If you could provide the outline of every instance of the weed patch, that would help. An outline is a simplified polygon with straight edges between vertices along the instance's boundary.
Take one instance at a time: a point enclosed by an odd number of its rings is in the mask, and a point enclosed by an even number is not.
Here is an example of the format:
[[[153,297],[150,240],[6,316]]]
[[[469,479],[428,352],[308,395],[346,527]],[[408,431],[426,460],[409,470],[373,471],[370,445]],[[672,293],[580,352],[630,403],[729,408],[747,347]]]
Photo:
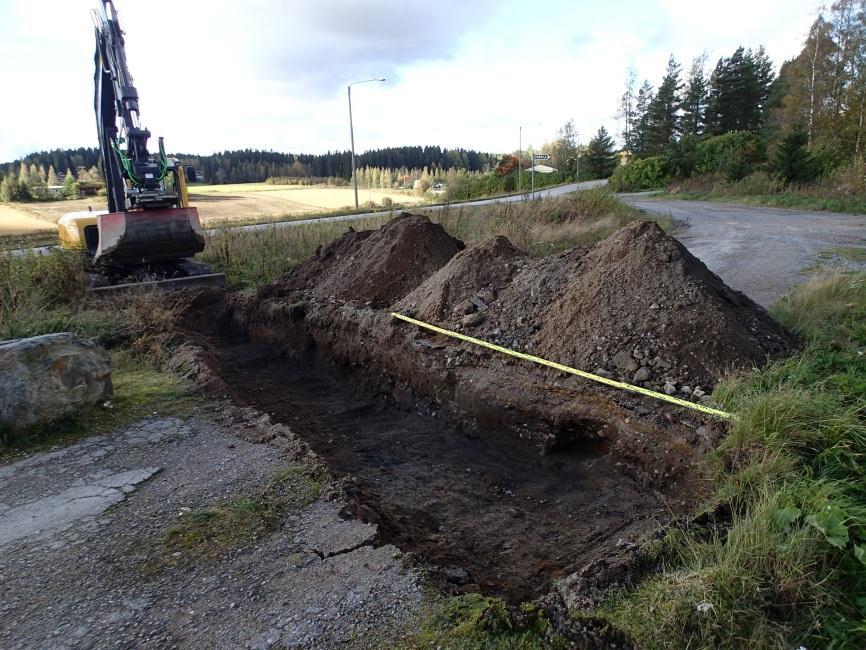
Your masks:
[[[244,497],[184,514],[178,523],[165,532],[164,547],[166,557],[175,560],[174,554],[180,553],[180,561],[189,561],[204,558],[214,558],[226,550],[252,541],[276,529],[288,508],[300,508],[310,504],[318,497],[324,487],[326,478],[321,470],[298,465],[289,467],[278,473],[265,485]]]
[[[540,609],[526,602],[517,612],[510,613],[502,600],[471,593],[441,601],[428,613],[422,623],[420,632],[406,642],[405,647],[418,649],[425,648],[497,650],[528,650],[540,648],[568,648],[566,641],[550,633],[550,625]]]

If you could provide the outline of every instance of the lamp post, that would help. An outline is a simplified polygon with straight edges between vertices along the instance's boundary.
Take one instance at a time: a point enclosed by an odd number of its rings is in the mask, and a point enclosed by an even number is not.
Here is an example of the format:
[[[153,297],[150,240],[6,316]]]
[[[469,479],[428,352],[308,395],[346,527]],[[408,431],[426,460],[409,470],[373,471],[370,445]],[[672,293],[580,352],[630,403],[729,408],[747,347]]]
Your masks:
[[[530,123],[524,123],[519,126],[519,144],[518,167],[518,180],[517,187],[518,193],[520,193],[521,187],[522,156],[522,130],[524,126],[537,126],[541,124],[538,122],[534,122]]]
[[[351,87],[355,85],[372,82],[385,82],[386,78],[375,78],[353,82],[347,85],[347,89],[349,110],[350,128],[351,152],[352,175],[354,192],[355,205],[356,209],[359,207],[358,192],[356,169],[356,163],[353,128],[352,114]]]

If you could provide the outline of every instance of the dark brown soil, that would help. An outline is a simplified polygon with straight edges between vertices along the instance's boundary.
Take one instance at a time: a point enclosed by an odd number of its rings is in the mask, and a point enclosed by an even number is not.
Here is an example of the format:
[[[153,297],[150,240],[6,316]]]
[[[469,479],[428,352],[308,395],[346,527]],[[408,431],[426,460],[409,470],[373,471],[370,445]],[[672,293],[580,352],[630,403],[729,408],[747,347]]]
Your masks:
[[[592,372],[599,369],[626,382],[661,390],[667,385],[688,396],[710,392],[717,380],[728,371],[752,368],[790,352],[797,340],[768,316],[765,310],[741,293],[732,290],[681,245],[652,222],[640,221],[627,225],[588,251],[577,249],[539,260],[528,259],[502,237],[458,254],[451,261],[396,304],[396,308],[443,325]]]
[[[528,364],[397,322],[388,315],[391,309],[592,371],[699,399],[729,369],[748,368],[788,352],[797,342],[750,299],[730,289],[653,222],[632,223],[589,250],[577,249],[543,259],[530,259],[501,237],[469,249],[423,217],[404,215],[376,231],[348,233],[276,284],[262,289],[255,297],[234,296],[225,314],[248,343],[219,345],[219,375],[238,400],[257,406],[295,429],[339,474],[355,477],[356,515],[379,523],[382,537],[430,562],[457,589],[479,589],[518,601],[546,590],[552,580],[617,553],[623,539],[636,538],[693,506],[704,487],[694,468],[724,428],[712,418]]]
[[[463,244],[449,236],[440,225],[432,223],[425,217],[403,213],[378,229],[358,232],[350,228],[349,232],[317,252],[315,256],[281,279],[278,284],[289,290],[304,290],[322,298],[333,298],[381,307],[388,305],[418,285],[463,248]]]
[[[337,475],[353,477],[350,491],[356,500],[355,514],[379,524],[381,540],[418,554],[453,591],[479,590],[518,602],[547,593],[551,579],[567,575],[606,553],[610,540],[627,539],[653,526],[653,518],[667,516],[667,509],[654,491],[648,490],[629,477],[603,443],[579,442],[547,455],[505,431],[489,430],[468,435],[440,414],[411,399],[399,407],[391,400],[352,392],[346,374],[333,374],[275,356],[272,345],[236,344],[222,348],[219,371],[234,396],[287,424],[317,452]]]

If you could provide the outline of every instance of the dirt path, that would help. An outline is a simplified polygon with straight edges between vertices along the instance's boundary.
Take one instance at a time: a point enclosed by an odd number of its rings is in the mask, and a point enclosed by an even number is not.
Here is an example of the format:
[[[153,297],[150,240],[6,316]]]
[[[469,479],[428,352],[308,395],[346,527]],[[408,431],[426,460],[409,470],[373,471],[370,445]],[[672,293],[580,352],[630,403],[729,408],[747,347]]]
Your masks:
[[[810,212],[710,202],[674,200],[638,194],[620,196],[629,204],[652,213],[669,213],[675,218],[688,223],[688,228],[676,236],[679,240],[732,288],[740,290],[765,307],[769,307],[792,288],[806,280],[801,270],[818,261],[818,256],[837,247],[866,248],[866,216],[823,212]]]
[[[107,436],[89,438],[62,449],[33,455],[0,469],[0,648],[337,647],[351,641],[371,644],[398,633],[416,613],[423,599],[418,577],[405,568],[396,547],[374,545],[376,527],[339,518],[337,504],[320,498],[285,512],[276,532],[230,550],[216,558],[198,557],[192,552],[167,552],[163,544],[166,531],[177,524],[181,514],[241,497],[267,482],[291,462],[274,446],[243,439],[261,423],[255,418],[230,426],[199,417],[183,419],[153,417]],[[210,411],[225,414],[224,407],[208,405]]]

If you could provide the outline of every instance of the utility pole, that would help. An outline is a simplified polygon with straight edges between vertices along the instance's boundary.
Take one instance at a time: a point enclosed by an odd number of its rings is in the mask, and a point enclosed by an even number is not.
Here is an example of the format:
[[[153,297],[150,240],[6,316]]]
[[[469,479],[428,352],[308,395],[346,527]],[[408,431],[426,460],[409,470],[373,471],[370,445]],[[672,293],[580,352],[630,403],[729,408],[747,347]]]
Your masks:
[[[353,184],[355,204],[356,209],[359,209],[358,190],[356,167],[356,159],[354,141],[351,94],[351,86],[371,82],[385,82],[386,78],[374,78],[350,83],[347,87],[350,127],[351,155],[351,160]]]
[[[541,124],[538,122],[534,122],[530,123],[524,123],[519,126],[519,144],[518,167],[518,175],[517,190],[520,194],[521,186],[522,157],[522,130],[524,126],[537,126]]]

